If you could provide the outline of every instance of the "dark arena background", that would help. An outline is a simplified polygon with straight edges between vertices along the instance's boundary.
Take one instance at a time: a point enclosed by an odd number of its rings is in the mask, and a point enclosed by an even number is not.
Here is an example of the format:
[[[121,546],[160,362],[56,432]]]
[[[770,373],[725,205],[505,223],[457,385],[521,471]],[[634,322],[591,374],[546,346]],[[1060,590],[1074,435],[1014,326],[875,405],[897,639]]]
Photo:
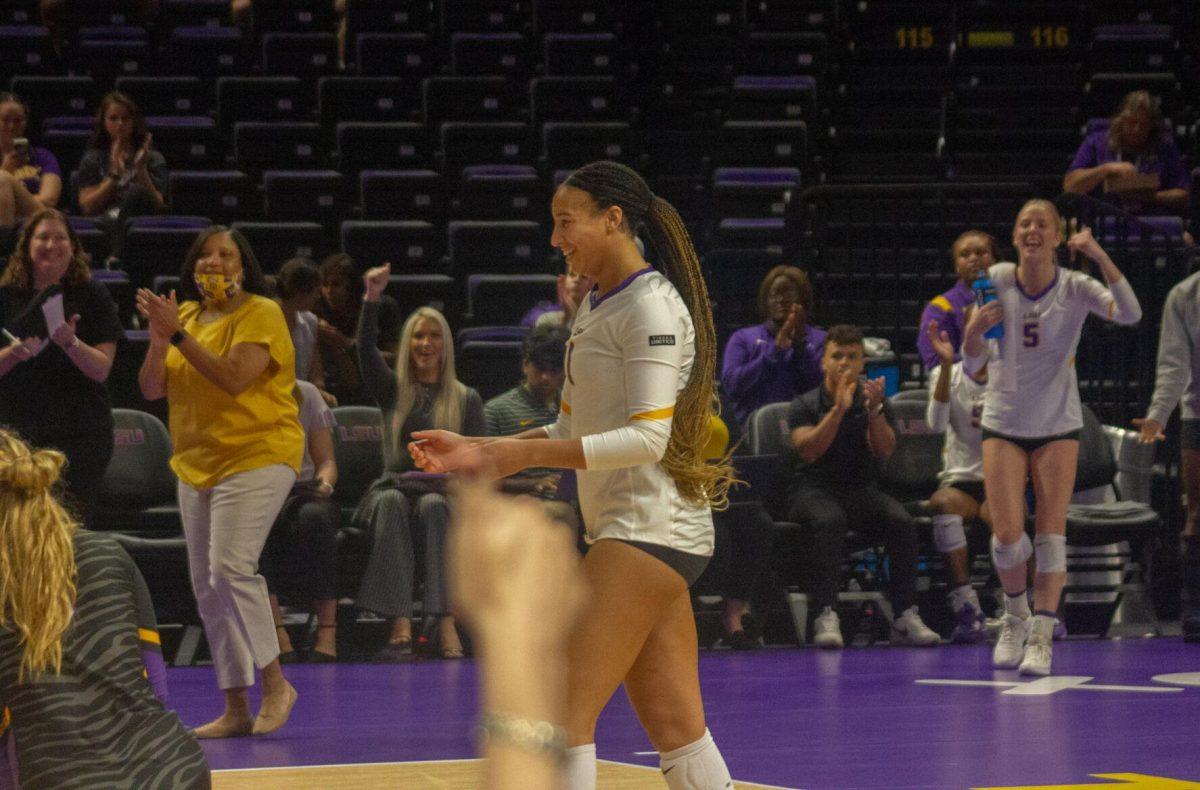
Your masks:
[[[878,541],[851,535],[846,542],[837,607],[845,649],[814,648],[807,525],[788,521],[786,405],[765,405],[740,425],[730,393],[720,393],[742,486],[717,522],[717,555],[693,589],[706,717],[739,788],[1200,788],[1200,645],[1182,638],[1190,578],[1195,637],[1200,640],[1200,572],[1180,557],[1183,504],[1178,410],[1157,444],[1139,444],[1133,420],[1145,416],[1155,385],[1159,332],[1167,293],[1200,265],[1200,60],[1200,2],[1012,0],[234,0],[0,0],[0,85],[25,103],[24,137],[56,158],[63,186],[59,203],[116,303],[124,333],[107,383],[115,419],[115,454],[93,503],[96,528],[112,532],[134,558],[154,597],[173,710],[191,727],[221,712],[192,590],[176,500],[166,400],[143,400],[137,380],[150,335],[134,305],[138,287],[169,294],[193,239],[214,222],[241,230],[268,276],[296,257],[319,264],[341,253],[356,274],[390,261],[387,290],[400,320],[427,304],[448,318],[459,379],[487,400],[519,384],[530,308],[559,302],[563,257],[551,245],[550,197],[572,169],[601,158],[629,164],[680,211],[704,265],[721,351],[735,330],[764,321],[759,285],[781,263],[802,268],[813,288],[808,327],[856,324],[868,339],[867,376],[882,376],[895,418],[897,450],[880,472],[880,486],[915,514],[919,539],[917,606],[943,643],[924,648],[890,645],[889,560]],[[956,621],[926,502],[938,486],[943,436],[926,424],[927,374],[917,346],[923,309],[957,282],[950,246],[968,228],[994,236],[1000,261],[1014,261],[1013,221],[1028,198],[1048,198],[1072,228],[1089,227],[1134,288],[1144,314],[1135,328],[1088,318],[1073,363],[1086,413],[1075,499],[1068,517],[1068,574],[1052,676],[1034,679],[991,667],[991,644],[950,644]],[[414,620],[416,656],[396,663],[372,661],[387,640],[388,621],[354,606],[371,541],[355,507],[383,470],[381,412],[370,399],[345,398],[333,410],[337,481],[337,662],[311,661],[317,622],[299,585],[282,584],[283,622],[301,662],[285,668],[301,699],[288,726],[266,737],[203,741],[216,788],[463,788],[482,784],[473,726],[479,711],[476,662],[439,659],[433,625]],[[116,89],[136,102],[162,160],[162,210],[114,218],[80,205],[80,170],[104,95]],[[1111,180],[1082,195],[1063,186],[1087,139],[1102,139],[1127,94],[1146,90],[1191,191],[1165,205]],[[597,734],[600,788],[665,787],[655,753],[622,692],[603,713]],[[984,532],[971,534],[969,576],[994,634],[1002,603]],[[771,523],[761,563],[742,561],[748,514],[766,509]],[[733,583],[750,602],[742,640],[730,640],[721,618]],[[8,255],[16,241],[20,218],[0,233]],[[1059,264],[1100,274],[1062,249]]]

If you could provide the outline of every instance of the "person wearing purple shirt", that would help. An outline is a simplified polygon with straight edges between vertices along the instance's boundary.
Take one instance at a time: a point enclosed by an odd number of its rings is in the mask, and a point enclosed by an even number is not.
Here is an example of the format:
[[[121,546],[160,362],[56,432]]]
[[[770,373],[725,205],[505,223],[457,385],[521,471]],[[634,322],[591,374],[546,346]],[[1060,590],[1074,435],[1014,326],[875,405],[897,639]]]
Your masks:
[[[952,288],[931,300],[926,306],[921,316],[919,327],[928,327],[931,322],[936,324],[938,333],[945,332],[951,345],[955,350],[957,361],[962,341],[966,308],[976,301],[971,286],[974,279],[996,262],[997,252],[995,239],[989,234],[979,230],[968,230],[961,234],[952,245],[951,254],[958,280]],[[939,358],[930,341],[926,332],[919,332],[916,345],[926,371],[930,370],[939,364]]]
[[[12,93],[2,92],[0,96],[0,168],[21,182],[40,207],[52,208],[58,204],[62,189],[61,169],[55,156],[45,148],[30,146],[26,136],[26,128],[29,114],[28,107],[21,98]]]
[[[760,284],[757,306],[764,323],[737,330],[730,338],[724,351],[721,385],[732,406],[739,425],[743,425],[754,410],[766,404],[787,401],[817,386],[822,379],[820,363],[826,332],[822,329],[808,324],[814,308],[813,290],[807,274],[798,267],[782,265],[773,268]]]
[[[1113,185],[1113,179],[1136,174],[1153,174],[1158,176],[1158,189],[1151,195],[1139,193],[1121,197],[1122,208],[1142,214],[1181,214],[1187,210],[1191,187],[1191,180],[1180,153],[1169,132],[1163,131],[1163,119],[1157,100],[1145,91],[1135,91],[1126,95],[1117,114],[1112,118],[1107,128],[1098,129],[1087,136],[1078,150],[1064,178],[1063,189],[1066,193],[1087,194],[1098,193],[1104,184]]]

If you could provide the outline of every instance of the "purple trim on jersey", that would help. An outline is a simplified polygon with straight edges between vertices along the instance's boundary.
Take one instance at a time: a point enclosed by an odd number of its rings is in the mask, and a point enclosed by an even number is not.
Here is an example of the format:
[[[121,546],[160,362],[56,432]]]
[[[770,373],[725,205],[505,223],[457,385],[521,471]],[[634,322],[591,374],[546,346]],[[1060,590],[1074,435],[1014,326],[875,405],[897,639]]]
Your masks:
[[[529,310],[521,320],[520,325],[526,327],[534,327],[538,319],[542,315],[551,312],[560,310],[561,308],[557,303],[551,302],[540,302]]]
[[[61,179],[61,169],[53,153],[44,148],[36,147],[31,149],[30,162],[14,171],[14,176],[20,179],[28,191],[35,196],[40,191],[42,176],[49,174],[58,175]]]
[[[589,293],[591,309],[595,309],[608,299],[617,294],[626,288],[637,278],[641,276],[656,271],[651,267],[647,267],[637,271],[627,277],[613,289],[602,296],[598,296],[595,289]]]
[[[949,340],[956,351],[956,361],[960,358],[958,351],[961,347],[965,324],[964,312],[967,306],[975,303],[975,294],[967,284],[960,280],[952,288],[940,295],[950,303],[952,310],[948,312],[939,307],[931,300],[924,309],[921,316],[917,338],[917,347],[926,370],[931,369],[941,363],[927,336],[927,326],[932,321],[937,323],[939,331],[947,332]]]
[[[141,651],[142,661],[147,673],[147,679],[151,686],[156,697],[165,705],[168,700],[167,679],[165,662],[161,652],[143,647]]]
[[[1054,288],[1058,281],[1061,269],[1056,264],[1055,269],[1055,274],[1050,284],[1040,292],[1035,295],[1031,295],[1026,292],[1018,277],[1014,274],[1014,281],[1019,291],[1030,301],[1038,301]]]

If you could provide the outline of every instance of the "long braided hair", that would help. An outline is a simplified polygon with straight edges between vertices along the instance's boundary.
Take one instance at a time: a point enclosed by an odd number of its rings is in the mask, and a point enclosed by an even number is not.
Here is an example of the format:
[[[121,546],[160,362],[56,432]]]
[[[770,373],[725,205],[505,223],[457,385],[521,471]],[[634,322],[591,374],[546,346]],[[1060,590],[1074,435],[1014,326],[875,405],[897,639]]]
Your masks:
[[[0,429],[0,625],[9,626],[18,634],[23,650],[18,677],[21,682],[27,672],[62,671],[62,637],[70,623],[75,603],[77,573],[72,539],[78,525],[54,497],[53,489],[67,460],[61,452],[50,450],[32,450],[13,433]]]
[[[601,212],[615,205],[622,210],[627,231],[632,237],[645,228],[661,260],[663,273],[678,291],[689,311],[695,331],[695,354],[690,378],[677,398],[669,441],[661,464],[675,482],[682,497],[691,504],[722,508],[728,505],[728,490],[735,477],[728,455],[716,461],[706,461],[704,450],[710,434],[713,414],[719,414],[720,405],[715,388],[717,351],[716,335],[708,293],[696,252],[680,215],[670,203],[654,194],[641,176],[626,166],[610,161],[599,161],[587,165],[573,172],[562,184],[588,193]]]

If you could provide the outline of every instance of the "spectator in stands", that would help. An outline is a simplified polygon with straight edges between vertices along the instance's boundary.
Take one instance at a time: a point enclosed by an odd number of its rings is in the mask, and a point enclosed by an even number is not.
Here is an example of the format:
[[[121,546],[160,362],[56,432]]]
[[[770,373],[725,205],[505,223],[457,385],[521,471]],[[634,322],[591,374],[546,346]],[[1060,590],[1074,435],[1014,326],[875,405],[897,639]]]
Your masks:
[[[319,342],[327,389],[342,404],[366,404],[371,402],[369,394],[364,390],[355,345],[362,306],[363,287],[361,277],[351,257],[344,253],[336,253],[326,258],[320,265],[322,280],[322,298],[315,308],[318,319]],[[378,346],[389,366],[394,366],[401,322],[399,306],[390,296],[382,294],[379,301]]]
[[[1133,91],[1125,96],[1116,115],[1111,118],[1109,125],[1088,135],[1079,148],[1064,178],[1063,192],[1082,194],[1102,194],[1102,187],[1116,196],[1123,207],[1136,213],[1182,215],[1187,211],[1191,187],[1191,178],[1169,130],[1165,128],[1158,100],[1145,91]],[[1157,188],[1149,191],[1136,191],[1122,195],[1119,179],[1138,174],[1158,176]]]
[[[935,322],[939,334],[946,333],[948,341],[954,350],[954,359],[958,360],[965,323],[965,310],[976,301],[971,284],[994,263],[998,255],[995,239],[984,231],[972,229],[961,233],[951,246],[951,255],[957,280],[952,288],[931,300],[922,313],[919,326],[928,327],[931,322]],[[926,371],[934,371],[941,362],[939,355],[933,344],[933,337],[927,333],[919,333],[917,341],[918,349]]]
[[[846,532],[851,529],[868,536],[882,534],[891,562],[891,588],[888,595],[898,616],[893,624],[892,642],[922,646],[938,644],[939,636],[924,624],[915,605],[917,574],[917,535],[914,521],[900,503],[880,490],[876,482],[880,463],[892,454],[896,442],[892,415],[884,394],[883,379],[860,379],[866,364],[861,330],[847,324],[829,328],[822,357],[823,383],[793,401],[787,418],[795,453],[790,499],[790,519],[808,527],[814,536],[812,600],[819,613],[814,624],[814,644],[825,649],[843,647],[839,617],[835,610]]]
[[[269,733],[285,725],[298,695],[281,671],[266,582],[257,572],[259,556],[273,524],[300,471],[305,443],[295,398],[294,351],[280,307],[264,295],[264,278],[246,238],[238,231],[215,225],[201,232],[186,255],[179,279],[185,301],[179,305],[175,292],[163,297],[143,288],[137,292],[137,309],[148,322],[150,342],[138,379],[146,400],[167,397],[173,450],[171,466],[179,479],[178,498],[188,554],[193,589],[211,649],[218,682],[226,700],[222,716],[195,729],[198,738],[217,738]],[[256,718],[250,716],[247,692],[257,666],[262,672],[262,703]]]
[[[325,390],[325,377],[323,361],[318,346],[318,318],[313,311],[321,297],[322,281],[320,272],[312,260],[305,258],[294,258],[284,264],[275,278],[275,294],[284,314],[295,349],[297,379],[314,383],[329,406],[338,406],[337,398]]]
[[[16,248],[0,278],[0,322],[20,338],[0,351],[0,422],[38,446],[61,450],[70,460],[64,478],[70,503],[79,507],[86,523],[113,450],[113,423],[110,398],[105,384],[112,367],[117,343],[123,336],[115,303],[104,286],[92,280],[89,260],[67,218],[56,209],[42,209],[25,226]],[[34,300],[52,285],[61,288],[63,323],[52,330]]]
[[[356,345],[365,388],[383,412],[385,476],[371,487],[356,511],[355,520],[366,525],[373,541],[356,604],[360,607],[394,619],[387,645],[376,657],[383,661],[405,661],[412,653],[413,588],[415,583],[414,539],[423,533],[425,574],[423,612],[437,620],[438,655],[443,658],[462,658],[463,650],[447,600],[444,550],[450,510],[441,481],[418,472],[407,446],[414,431],[439,428],[481,437],[486,429],[480,394],[459,382],[455,372],[452,334],[444,316],[430,306],[415,310],[404,324],[398,349],[403,358],[392,372],[377,346],[382,295],[389,278],[390,264],[368,269],[363,278],[365,289]]]
[[[1133,421],[1140,431],[1140,441],[1147,443],[1165,439],[1163,431],[1177,403],[1182,402],[1180,429],[1180,448],[1181,474],[1186,514],[1180,539],[1183,558],[1183,632],[1186,641],[1200,641],[1200,374],[1200,276],[1196,272],[1175,285],[1168,294],[1163,309],[1158,351],[1155,389],[1145,418]]]
[[[992,517],[992,559],[1006,594],[1000,634],[992,655],[996,668],[1019,668],[1022,674],[1041,676],[1051,674],[1053,630],[1066,574],[1066,517],[1075,478],[1082,416],[1073,358],[1088,313],[1108,321],[1133,325],[1140,320],[1141,308],[1131,286],[1086,228],[1069,237],[1068,248],[1098,264],[1108,287],[1082,272],[1058,267],[1054,253],[1065,237],[1065,223],[1052,202],[1032,199],[1023,206],[1014,222],[1013,241],[1020,263],[998,263],[988,271],[997,297],[972,313],[965,329],[962,354],[964,372],[975,377],[986,363],[988,382],[981,419],[983,462],[986,497]],[[1036,493],[1034,542],[1025,534],[1027,482],[1032,479]],[[1027,564],[1032,555],[1036,560],[1033,612],[1026,598]],[[1003,337],[985,341],[985,332],[1003,321]]]
[[[54,488],[68,460],[58,451],[33,448],[8,431],[0,430],[0,555],[5,559],[0,595],[0,786],[4,787],[47,788],[78,789],[127,786],[133,776],[141,787],[210,788],[209,771],[203,753],[173,712],[165,708],[166,678],[152,602],[140,572],[113,537],[81,529],[55,497]],[[19,737],[10,740],[9,721]],[[9,754],[15,757],[15,765],[6,765]]]
[[[556,283],[557,294],[556,303],[542,302],[530,309],[521,320],[521,325],[529,327],[556,325],[570,328],[573,324],[575,316],[582,301],[594,286],[594,281],[584,275],[571,272],[563,260],[565,272],[558,275]],[[554,254],[561,257],[561,252],[555,250]]]
[[[61,169],[55,156],[45,148],[32,146],[26,136],[26,130],[29,113],[28,106],[16,94],[0,91],[0,168],[20,180],[27,190],[36,200],[40,208],[52,208],[57,206],[62,190]]]
[[[721,382],[724,393],[731,402],[739,425],[743,425],[754,410],[766,404],[787,401],[817,386],[821,380],[821,360],[825,331],[810,324],[814,309],[813,289],[806,273],[796,266],[782,265],[773,268],[759,285],[758,310],[763,323],[738,330],[729,338],[724,353]]]
[[[931,429],[945,433],[942,470],[939,476],[940,487],[929,499],[932,512],[934,546],[946,557],[951,606],[957,617],[951,641],[958,643],[978,643],[986,634],[985,617],[970,578],[970,559],[966,529],[980,521],[991,526],[983,482],[980,420],[986,388],[986,368],[972,377],[963,371],[961,362],[955,360],[957,350],[947,331],[939,329],[936,319],[926,323],[927,338],[940,363],[930,374],[930,393],[926,418]]]
[[[340,509],[331,499],[338,473],[334,452],[332,431],[336,423],[334,416],[317,388],[310,382],[298,380],[295,394],[299,407],[299,419],[305,434],[305,450],[299,475],[280,511],[262,553],[263,575],[267,581],[279,644],[281,664],[299,660],[283,623],[276,591],[283,589],[306,601],[311,600],[317,624],[314,642],[305,659],[312,663],[336,662],[337,538]]]
[[[168,172],[164,156],[152,148],[152,139],[140,109],[131,97],[113,90],[101,100],[93,131],[78,169],[78,202],[83,215],[95,217],[108,234],[110,242],[109,267],[121,260],[125,234],[125,222],[131,218],[163,211]]]
[[[483,407],[487,436],[511,436],[536,427],[553,424],[558,416],[561,389],[564,379],[563,365],[569,329],[556,325],[544,325],[534,329],[525,340],[522,365],[523,379],[517,386],[489,400]],[[545,506],[552,518],[578,529],[578,521],[573,504],[555,499],[563,470],[531,467],[502,480],[502,491],[513,494],[524,494],[546,499]]]
[[[67,35],[79,27],[79,19],[72,13],[82,5],[71,0],[37,0],[42,22],[49,30],[55,51],[61,54]],[[125,17],[125,24],[149,28],[158,12],[159,0],[89,0],[86,5],[89,12],[96,13],[107,13],[110,18],[117,16]]]

